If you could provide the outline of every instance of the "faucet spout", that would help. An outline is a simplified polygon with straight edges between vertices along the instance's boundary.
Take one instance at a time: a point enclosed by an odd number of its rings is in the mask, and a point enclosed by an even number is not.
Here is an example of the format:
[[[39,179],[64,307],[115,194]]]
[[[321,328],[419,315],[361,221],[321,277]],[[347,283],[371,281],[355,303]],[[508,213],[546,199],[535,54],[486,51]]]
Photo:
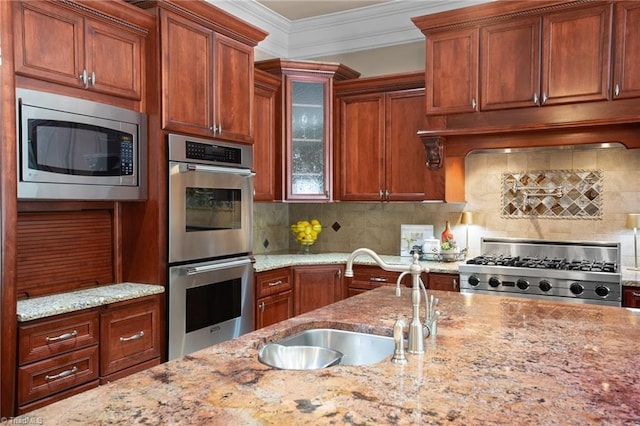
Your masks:
[[[409,327],[409,339],[407,352],[415,354],[424,353],[424,335],[422,325],[419,314],[420,302],[420,276],[422,272],[428,272],[428,268],[422,267],[418,261],[419,255],[415,252],[413,256],[413,261],[410,265],[404,264],[388,264],[381,259],[373,250],[366,248],[358,248],[351,253],[348,257],[344,275],[346,277],[353,277],[353,261],[360,255],[365,254],[369,256],[383,269],[387,271],[406,273],[411,273],[412,277],[412,313],[413,317]]]

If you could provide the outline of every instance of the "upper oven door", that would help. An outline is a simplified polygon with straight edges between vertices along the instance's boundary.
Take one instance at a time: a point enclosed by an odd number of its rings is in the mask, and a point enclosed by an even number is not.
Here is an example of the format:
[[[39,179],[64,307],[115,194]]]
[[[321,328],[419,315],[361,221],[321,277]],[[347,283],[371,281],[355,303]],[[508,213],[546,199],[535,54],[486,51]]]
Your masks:
[[[252,243],[252,222],[253,172],[248,169],[240,169],[170,161],[169,169],[169,263],[197,260],[250,252]]]

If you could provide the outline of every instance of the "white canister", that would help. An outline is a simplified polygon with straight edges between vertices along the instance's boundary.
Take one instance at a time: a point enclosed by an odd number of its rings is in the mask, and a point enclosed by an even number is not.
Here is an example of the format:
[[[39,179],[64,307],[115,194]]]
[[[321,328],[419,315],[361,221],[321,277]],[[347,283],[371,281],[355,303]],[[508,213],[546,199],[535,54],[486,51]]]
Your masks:
[[[440,253],[440,242],[438,239],[434,238],[429,238],[431,239],[425,239],[423,243],[422,248],[423,255],[436,255]]]

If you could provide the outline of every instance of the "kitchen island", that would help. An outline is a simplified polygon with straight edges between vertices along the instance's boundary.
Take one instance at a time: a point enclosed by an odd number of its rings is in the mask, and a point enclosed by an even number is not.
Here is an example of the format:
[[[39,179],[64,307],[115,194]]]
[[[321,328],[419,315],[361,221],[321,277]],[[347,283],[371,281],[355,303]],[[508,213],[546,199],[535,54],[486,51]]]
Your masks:
[[[636,424],[640,423],[640,310],[432,291],[440,300],[441,315],[436,339],[428,338],[422,355],[407,354],[408,364],[400,365],[387,361],[367,366],[337,366],[315,371],[286,371],[273,369],[260,363],[257,358],[258,349],[265,343],[308,328],[327,327],[389,335],[397,318],[404,317],[409,323],[411,312],[410,290],[396,298],[392,287],[382,287],[211,347],[64,400],[24,415],[47,424],[219,424],[223,425],[278,424],[529,424],[543,425]]]

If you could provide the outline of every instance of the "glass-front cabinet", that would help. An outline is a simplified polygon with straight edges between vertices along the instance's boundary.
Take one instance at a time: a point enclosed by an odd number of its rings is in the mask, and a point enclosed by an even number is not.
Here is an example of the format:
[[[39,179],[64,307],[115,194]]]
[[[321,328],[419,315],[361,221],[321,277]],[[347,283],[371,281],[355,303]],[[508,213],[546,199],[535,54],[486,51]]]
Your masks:
[[[283,198],[287,201],[328,201],[332,200],[333,146],[332,116],[333,112],[333,81],[358,78],[359,73],[340,64],[331,64],[302,61],[287,61],[276,59],[256,62],[256,67],[282,78],[281,95],[282,127],[282,166]]]

